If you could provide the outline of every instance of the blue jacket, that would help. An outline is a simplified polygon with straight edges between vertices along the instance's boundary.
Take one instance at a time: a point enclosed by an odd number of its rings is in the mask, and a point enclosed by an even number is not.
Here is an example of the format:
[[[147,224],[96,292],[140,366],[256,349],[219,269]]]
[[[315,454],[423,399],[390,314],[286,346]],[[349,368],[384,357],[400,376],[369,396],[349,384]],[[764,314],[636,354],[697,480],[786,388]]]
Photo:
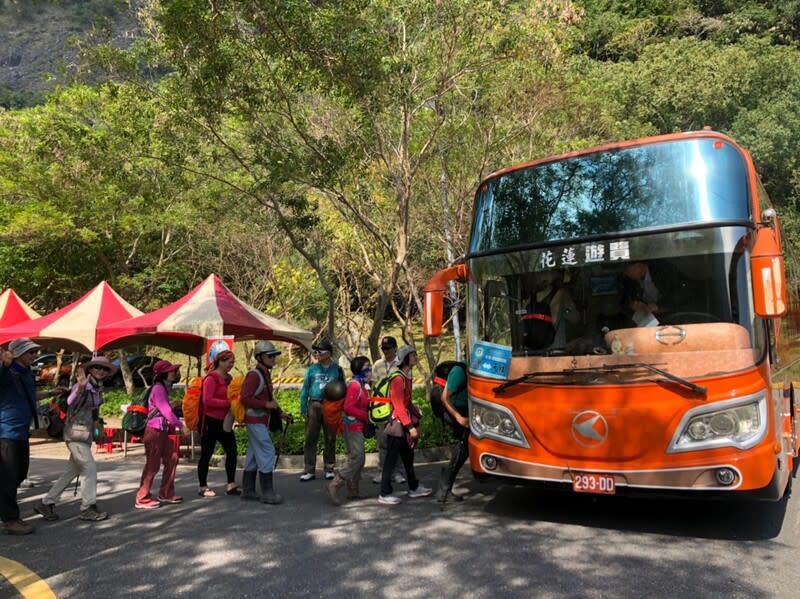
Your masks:
[[[302,416],[307,414],[309,399],[316,401],[322,400],[324,397],[323,389],[331,381],[337,380],[345,381],[344,373],[341,367],[333,362],[326,368],[317,363],[310,365],[305,373],[303,384],[300,395],[300,407]]]
[[[14,362],[9,368],[0,363],[0,439],[25,441],[29,439],[30,433],[30,424],[33,417],[36,404],[36,393],[33,375],[29,368],[24,368]]]

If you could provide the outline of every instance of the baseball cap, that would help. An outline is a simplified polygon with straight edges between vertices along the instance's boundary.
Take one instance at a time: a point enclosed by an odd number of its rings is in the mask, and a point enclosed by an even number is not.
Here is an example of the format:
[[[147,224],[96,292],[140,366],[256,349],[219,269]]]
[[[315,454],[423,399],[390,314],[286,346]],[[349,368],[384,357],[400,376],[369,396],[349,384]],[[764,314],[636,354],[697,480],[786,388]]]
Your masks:
[[[397,347],[397,340],[392,336],[386,336],[382,338],[380,345],[381,348],[392,348]]]
[[[322,352],[333,352],[333,347],[330,342],[326,340],[322,340],[316,344],[312,345],[312,349]]]

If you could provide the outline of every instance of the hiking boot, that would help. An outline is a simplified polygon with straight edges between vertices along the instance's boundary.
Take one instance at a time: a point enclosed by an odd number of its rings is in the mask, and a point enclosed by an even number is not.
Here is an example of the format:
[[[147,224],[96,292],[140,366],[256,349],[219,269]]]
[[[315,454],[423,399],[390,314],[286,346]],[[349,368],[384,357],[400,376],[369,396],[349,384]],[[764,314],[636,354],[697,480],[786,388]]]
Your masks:
[[[260,498],[256,490],[256,479],[257,471],[250,471],[244,470],[242,477],[242,492],[241,499],[244,501],[259,500]]]
[[[360,494],[359,487],[359,480],[347,480],[347,500],[362,500],[368,498],[365,496]]]
[[[398,505],[403,501],[399,497],[389,494],[391,495],[379,495],[378,500],[379,504],[388,505]]]
[[[316,478],[314,473],[305,473],[300,476],[300,482],[307,482],[315,479]]]
[[[273,491],[273,472],[268,473],[259,473],[259,479],[261,490],[261,502],[273,505],[283,503],[283,496]]]
[[[408,490],[408,498],[421,498],[429,496],[432,494],[432,489],[426,487],[421,484],[419,484],[417,488],[413,490]]]
[[[340,505],[343,503],[342,499],[339,494],[339,490],[344,486],[347,481],[337,474],[336,474],[332,481],[327,485],[327,490],[329,495],[331,499],[335,505]]]
[[[19,519],[3,522],[2,527],[3,534],[16,535],[24,535],[31,534],[34,530],[32,525]]]
[[[44,520],[49,521],[54,521],[59,519],[59,517],[55,510],[55,506],[52,504],[46,504],[43,502],[34,507],[34,511],[42,516]]]
[[[82,511],[79,516],[79,520],[96,522],[104,520],[108,518],[108,513],[99,511],[98,510],[96,505],[91,505],[86,509]]]
[[[147,498],[143,500],[135,502],[135,509],[152,509],[159,508],[161,505],[160,501],[157,501],[151,498]]]

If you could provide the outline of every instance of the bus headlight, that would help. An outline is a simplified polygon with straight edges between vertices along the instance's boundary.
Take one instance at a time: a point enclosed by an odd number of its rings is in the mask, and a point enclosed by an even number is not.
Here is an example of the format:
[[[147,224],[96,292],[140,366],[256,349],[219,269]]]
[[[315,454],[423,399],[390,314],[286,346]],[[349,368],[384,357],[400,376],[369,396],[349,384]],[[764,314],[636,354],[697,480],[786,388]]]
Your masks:
[[[676,430],[668,451],[669,453],[729,446],[746,449],[754,446],[764,438],[767,430],[766,392],[761,392],[750,396],[721,402],[692,409],[685,414]]]
[[[491,438],[506,443],[527,448],[529,445],[513,413],[505,407],[480,400],[470,396],[470,425],[472,435],[478,438]]]

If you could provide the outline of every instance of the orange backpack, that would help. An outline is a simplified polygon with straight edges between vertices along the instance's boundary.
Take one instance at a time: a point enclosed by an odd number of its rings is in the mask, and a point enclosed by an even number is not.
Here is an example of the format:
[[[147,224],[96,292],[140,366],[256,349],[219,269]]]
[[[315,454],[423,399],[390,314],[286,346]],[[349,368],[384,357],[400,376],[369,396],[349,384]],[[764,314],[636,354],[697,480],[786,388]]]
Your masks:
[[[203,377],[193,377],[188,382],[182,404],[182,408],[184,421],[187,428],[192,431],[198,431],[201,418],[201,405]]]
[[[238,375],[233,378],[228,386],[228,397],[231,403],[230,411],[236,424],[244,424],[246,413],[246,409],[240,400],[240,396],[244,380],[244,375]]]

